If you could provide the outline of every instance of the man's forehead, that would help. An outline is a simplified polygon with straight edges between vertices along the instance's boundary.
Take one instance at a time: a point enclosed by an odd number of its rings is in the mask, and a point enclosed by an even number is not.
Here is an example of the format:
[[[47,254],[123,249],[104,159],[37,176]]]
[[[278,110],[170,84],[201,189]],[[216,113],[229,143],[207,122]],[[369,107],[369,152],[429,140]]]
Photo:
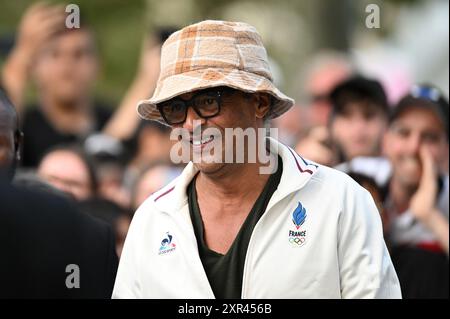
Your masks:
[[[184,100],[188,100],[192,98],[195,94],[202,93],[200,92],[204,90],[199,90],[197,91],[184,93],[176,97],[179,98],[180,98]]]

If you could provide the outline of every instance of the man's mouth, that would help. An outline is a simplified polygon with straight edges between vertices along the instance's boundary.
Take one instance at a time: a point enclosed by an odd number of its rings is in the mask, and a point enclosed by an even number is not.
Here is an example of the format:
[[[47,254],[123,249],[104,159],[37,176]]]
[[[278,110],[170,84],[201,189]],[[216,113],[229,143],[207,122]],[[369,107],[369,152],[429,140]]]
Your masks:
[[[190,139],[190,143],[195,146],[202,146],[207,144],[213,141],[214,140],[214,136],[212,135],[208,136],[205,136],[201,138],[203,139],[197,138],[192,138]]]

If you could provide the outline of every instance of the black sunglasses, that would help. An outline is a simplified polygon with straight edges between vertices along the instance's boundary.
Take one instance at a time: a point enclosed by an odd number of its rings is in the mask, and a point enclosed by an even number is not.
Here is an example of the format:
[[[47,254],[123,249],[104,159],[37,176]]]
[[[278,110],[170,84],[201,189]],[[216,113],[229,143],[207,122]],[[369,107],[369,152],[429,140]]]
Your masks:
[[[232,89],[224,88],[216,88],[209,90],[203,90],[195,94],[188,100],[184,100],[180,98],[175,98],[157,105],[158,110],[165,121],[170,125],[182,124],[186,121],[188,107],[191,106],[199,117],[206,119],[214,117],[220,114],[222,97],[226,91],[230,91]]]

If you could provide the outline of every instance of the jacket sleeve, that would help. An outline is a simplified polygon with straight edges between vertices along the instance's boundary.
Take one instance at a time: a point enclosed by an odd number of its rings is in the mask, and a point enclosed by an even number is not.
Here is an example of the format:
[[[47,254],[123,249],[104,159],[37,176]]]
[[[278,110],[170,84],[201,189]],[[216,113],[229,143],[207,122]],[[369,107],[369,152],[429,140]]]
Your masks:
[[[144,218],[144,212],[142,209],[138,209],[135,214],[129,228],[124,244],[115,281],[112,295],[112,299],[136,299],[141,297],[139,275],[139,246],[142,245],[141,240]]]
[[[342,298],[401,298],[401,292],[399,282],[384,240],[380,215],[370,193],[353,182],[346,193],[343,207],[338,224],[338,254],[340,274],[341,294]]]

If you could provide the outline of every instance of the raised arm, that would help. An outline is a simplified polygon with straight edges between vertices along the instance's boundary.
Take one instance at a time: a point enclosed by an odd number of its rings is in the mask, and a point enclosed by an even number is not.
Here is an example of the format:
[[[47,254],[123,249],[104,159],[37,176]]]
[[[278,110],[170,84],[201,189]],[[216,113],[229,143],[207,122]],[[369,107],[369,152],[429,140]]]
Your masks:
[[[136,111],[136,106],[139,101],[150,97],[154,91],[159,74],[160,65],[160,44],[155,41],[145,39],[142,47],[140,61],[138,71],[133,82],[113,116],[104,129],[104,133],[121,140],[125,140],[132,136],[139,124],[139,118]]]
[[[19,25],[14,47],[5,62],[1,75],[3,85],[13,103],[16,107],[19,115],[23,110],[25,92],[30,76],[30,72],[34,61],[40,50],[53,35],[65,27],[65,13],[63,5],[50,5],[38,2],[27,9],[21,20]]]

